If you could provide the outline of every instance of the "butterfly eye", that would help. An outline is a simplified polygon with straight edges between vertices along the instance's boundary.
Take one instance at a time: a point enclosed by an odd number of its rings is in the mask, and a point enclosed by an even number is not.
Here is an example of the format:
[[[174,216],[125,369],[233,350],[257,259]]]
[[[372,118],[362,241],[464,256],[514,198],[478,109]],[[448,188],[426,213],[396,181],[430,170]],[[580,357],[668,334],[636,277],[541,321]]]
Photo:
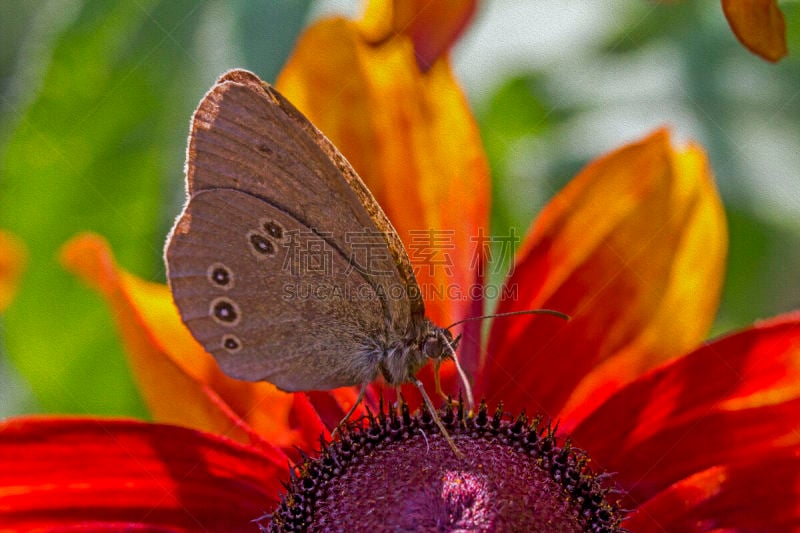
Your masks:
[[[444,352],[443,347],[438,337],[433,335],[428,335],[425,339],[422,344],[421,348],[424,355],[429,358],[434,359],[441,358]]]

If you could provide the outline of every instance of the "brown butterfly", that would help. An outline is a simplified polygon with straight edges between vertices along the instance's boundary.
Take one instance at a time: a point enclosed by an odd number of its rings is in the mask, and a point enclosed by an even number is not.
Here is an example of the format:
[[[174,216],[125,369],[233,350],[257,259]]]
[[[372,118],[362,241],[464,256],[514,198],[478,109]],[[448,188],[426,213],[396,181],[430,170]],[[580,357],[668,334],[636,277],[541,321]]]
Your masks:
[[[180,315],[195,338],[214,356],[226,375],[249,381],[267,380],[285,391],[325,390],[361,384],[359,397],[342,422],[348,419],[363,397],[368,384],[381,375],[389,385],[416,384],[431,415],[454,451],[460,455],[416,373],[429,360],[437,366],[448,357],[456,362],[470,409],[473,405],[470,385],[455,355],[458,339],[426,318],[421,293],[402,242],[377,202],[341,152],[275,89],[250,72],[235,69],[223,75],[201,101],[192,119],[186,167],[188,201],[168,238],[165,254],[168,280]],[[371,253],[365,257],[365,243]]]

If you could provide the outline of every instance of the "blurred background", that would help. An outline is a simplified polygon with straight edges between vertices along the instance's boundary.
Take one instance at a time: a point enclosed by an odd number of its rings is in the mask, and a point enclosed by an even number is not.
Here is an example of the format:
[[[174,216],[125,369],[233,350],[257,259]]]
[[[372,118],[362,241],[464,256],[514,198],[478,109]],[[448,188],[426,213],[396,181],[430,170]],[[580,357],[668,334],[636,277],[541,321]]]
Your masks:
[[[92,230],[108,238],[122,266],[145,279],[164,282],[163,241],[183,202],[183,165],[190,113],[218,75],[231,67],[245,67],[273,81],[303,27],[318,17],[334,13],[357,16],[360,1],[262,0],[201,1],[175,0],[5,0],[0,3],[0,227],[18,234],[29,247],[30,261],[17,299],[0,319],[0,416],[36,412],[83,413],[145,416],[110,315],[102,299],[58,266],[58,247],[78,232]],[[781,3],[789,29],[789,56],[774,66],[744,50],[730,31],[718,1],[649,2],[644,0],[497,0],[482,2],[477,16],[453,52],[453,62],[479,122],[493,173],[492,231],[496,234],[524,233],[542,206],[590,159],[668,124],[676,141],[697,140],[708,150],[731,227],[729,261],[721,307],[712,334],[718,334],[800,306],[800,2]]]

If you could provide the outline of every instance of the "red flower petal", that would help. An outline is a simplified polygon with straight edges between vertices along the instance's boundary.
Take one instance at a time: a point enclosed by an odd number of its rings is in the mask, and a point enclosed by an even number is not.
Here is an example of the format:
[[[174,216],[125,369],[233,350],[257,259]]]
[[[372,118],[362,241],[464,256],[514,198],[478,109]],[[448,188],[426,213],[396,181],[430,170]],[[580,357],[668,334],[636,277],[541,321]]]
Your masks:
[[[310,404],[314,407],[315,412],[327,429],[332,431],[342,421],[344,416],[355,403],[358,395],[355,387],[344,387],[330,391],[310,391],[305,393]],[[362,416],[367,414],[364,403],[357,406],[351,418],[352,420],[356,420]],[[368,402],[374,394],[369,394],[366,398]],[[370,388],[375,388],[374,383]]]
[[[598,469],[617,472],[615,480],[627,490],[632,502],[642,502],[682,478],[716,465],[734,464],[750,457],[762,456],[777,448],[800,445],[800,312],[796,312],[704,345],[694,352],[646,375],[617,393],[570,433],[575,443],[588,451]]]
[[[124,420],[21,418],[0,423],[0,529],[7,531],[55,530],[80,529],[93,531],[138,529],[180,531],[254,531],[253,521],[277,503],[280,488],[279,479],[288,471],[281,455],[240,445],[227,439],[189,429]]]
[[[727,238],[723,210],[704,154],[698,146],[674,149],[664,129],[592,162],[546,206],[524,244],[506,288],[517,291],[517,297],[501,300],[497,312],[542,308],[554,309],[573,316],[568,324],[554,317],[528,316],[494,320],[492,325],[484,387],[488,399],[502,399],[511,410],[534,408],[570,424],[582,418],[615,390],[661,362],[678,356],[698,345],[706,335],[716,310],[724,271]]]
[[[786,33],[786,23],[776,0],[722,0],[723,11],[734,33],[740,42],[752,52],[771,62],[776,62],[787,54]]]
[[[668,531],[758,531],[782,532],[797,531],[800,525],[800,451],[797,447],[773,452],[738,465],[713,467],[676,483],[654,497],[636,510],[623,525],[631,531],[661,533]]]

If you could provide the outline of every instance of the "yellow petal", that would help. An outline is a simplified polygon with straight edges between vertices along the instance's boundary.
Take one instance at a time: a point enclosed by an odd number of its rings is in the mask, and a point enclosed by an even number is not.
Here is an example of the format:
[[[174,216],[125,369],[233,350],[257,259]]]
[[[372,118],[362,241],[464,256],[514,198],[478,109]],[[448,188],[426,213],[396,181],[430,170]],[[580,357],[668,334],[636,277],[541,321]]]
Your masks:
[[[0,313],[4,311],[10,304],[15,294],[27,260],[27,250],[23,243],[17,238],[8,232],[0,231]]]
[[[237,381],[224,375],[213,360],[194,339],[182,323],[166,286],[142,280],[118,268],[106,241],[97,235],[85,234],[74,238],[63,247],[61,258],[66,268],[80,277],[104,296],[113,312],[122,336],[133,372],[152,415],[156,421],[181,425],[227,435],[243,442],[252,441],[254,431],[262,438],[279,447],[287,447],[297,443],[300,436],[291,428],[289,420],[294,396],[279,391],[270,384]]]
[[[591,163],[547,205],[524,244],[510,282],[519,289],[518,299],[502,303],[498,311],[545,307],[571,314],[572,321],[564,325],[537,319],[496,321],[491,328],[489,371],[493,388],[506,386],[509,371],[520,388],[519,397],[533,397],[548,414],[560,417],[565,428],[587,414],[618,388],[659,363],[678,356],[695,347],[706,336],[718,305],[727,249],[727,233],[721,202],[715,189],[706,157],[700,146],[672,147],[667,131],[658,131],[641,141],[630,144]],[[536,339],[538,348],[531,352],[531,339]]]
[[[422,73],[417,66],[411,42],[407,39],[393,39],[376,46],[366,43],[354,22],[342,19],[330,19],[315,24],[301,38],[278,80],[278,87],[344,154],[367,184],[386,213],[406,246],[422,290],[429,316],[440,324],[468,314],[471,302],[466,291],[475,283],[478,268],[474,268],[478,246],[473,237],[487,232],[489,195],[488,166],[475,122],[447,61],[437,61],[428,72]]]
[[[362,37],[365,41],[373,43],[380,43],[394,36],[393,32],[394,26],[395,2],[392,0],[368,0],[362,17],[357,23],[359,29]]]
[[[649,283],[660,288],[649,293],[645,287],[641,301],[645,307],[639,317],[628,316],[629,322],[616,327],[618,332],[634,325],[637,329],[614,354],[589,373],[572,395],[564,411],[564,415],[575,409],[573,418],[577,418],[581,406],[597,405],[612,388],[632,380],[663,361],[682,355],[700,344],[706,337],[716,314],[724,278],[727,253],[727,227],[723,208],[705,152],[699,145],[693,143],[684,148],[672,147],[666,132],[660,132],[649,139],[667,156],[666,175],[659,181],[660,195],[646,204],[648,212],[640,212],[646,217],[663,216],[663,226],[650,232],[644,219],[640,228],[632,227],[625,244],[634,254],[623,254],[630,259],[625,266],[629,274],[640,278],[640,283]],[[614,341],[614,331],[607,331],[608,338]]]
[[[786,33],[786,23],[776,0],[722,0],[723,11],[735,35],[744,46],[754,53],[771,62],[776,62],[787,54]]]

